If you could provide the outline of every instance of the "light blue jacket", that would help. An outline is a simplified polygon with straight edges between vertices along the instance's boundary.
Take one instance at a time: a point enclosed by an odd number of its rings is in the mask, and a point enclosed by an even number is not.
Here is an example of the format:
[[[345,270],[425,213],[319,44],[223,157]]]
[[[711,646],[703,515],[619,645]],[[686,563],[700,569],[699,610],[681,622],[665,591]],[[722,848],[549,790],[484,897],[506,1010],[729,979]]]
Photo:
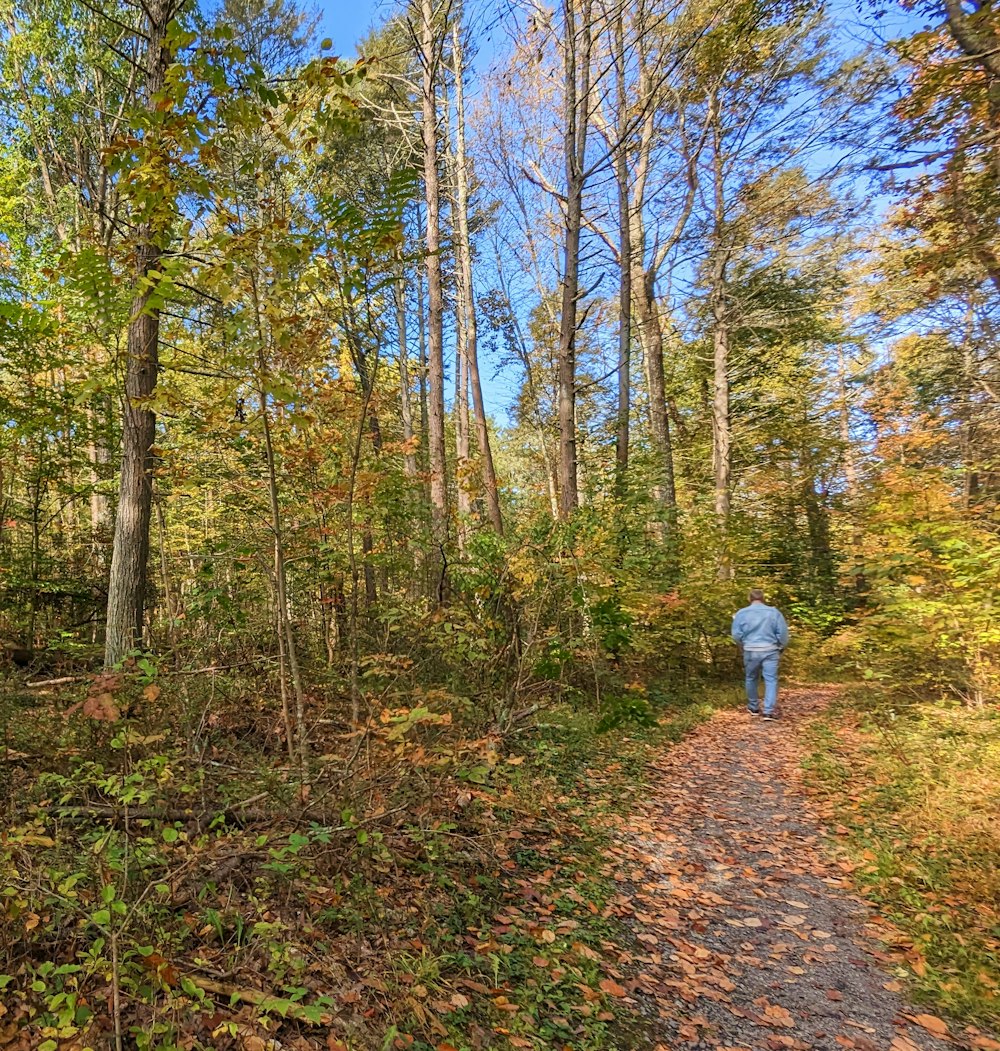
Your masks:
[[[775,650],[783,650],[789,643],[789,630],[785,619],[779,610],[762,602],[757,601],[735,613],[733,618],[731,635],[734,641],[746,651],[765,652]]]

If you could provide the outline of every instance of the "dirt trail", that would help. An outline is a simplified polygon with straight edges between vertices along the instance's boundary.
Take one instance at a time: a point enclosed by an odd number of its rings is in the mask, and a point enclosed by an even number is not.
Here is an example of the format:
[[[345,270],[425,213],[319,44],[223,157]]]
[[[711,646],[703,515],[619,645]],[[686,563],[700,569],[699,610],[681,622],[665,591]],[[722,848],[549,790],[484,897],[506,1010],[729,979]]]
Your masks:
[[[640,972],[628,989],[646,1013],[659,1020],[660,1049],[709,1048],[724,1051],[791,1049],[893,1051],[963,1046],[962,1039],[942,1041],[911,1019],[922,1011],[906,1003],[898,983],[880,965],[878,944],[865,926],[871,914],[850,892],[846,877],[823,846],[821,824],[799,786],[799,766],[804,746],[796,728],[830,700],[829,689],[787,690],[782,697],[782,722],[767,723],[742,711],[721,713],[682,743],[666,752],[655,768],[652,792],[621,841],[618,876],[626,885],[617,903],[632,925],[646,953],[631,963]],[[939,1020],[922,1015],[923,1022],[935,1029]]]

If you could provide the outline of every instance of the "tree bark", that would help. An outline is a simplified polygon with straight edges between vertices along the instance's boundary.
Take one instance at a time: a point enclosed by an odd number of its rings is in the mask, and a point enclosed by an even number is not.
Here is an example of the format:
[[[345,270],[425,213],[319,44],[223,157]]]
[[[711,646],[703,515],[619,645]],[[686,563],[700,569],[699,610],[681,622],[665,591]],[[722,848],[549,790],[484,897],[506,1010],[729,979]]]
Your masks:
[[[420,0],[420,37],[422,72],[421,95],[424,184],[426,208],[426,264],[428,295],[428,361],[429,383],[428,433],[432,537],[441,571],[437,586],[438,598],[443,598],[445,550],[448,539],[448,511],[446,471],[443,348],[443,319],[444,313],[440,235],[440,185],[438,165],[437,118],[437,70],[440,58],[440,45],[433,22],[432,0]]]
[[[464,289],[459,285],[456,298],[456,318],[455,402],[454,406],[456,441],[456,481],[458,521],[457,534],[460,553],[465,553],[473,506],[471,491],[469,425],[467,343],[466,314],[464,302]]]
[[[617,13],[614,35],[616,78],[616,131],[618,139],[614,166],[618,198],[619,244],[619,319],[618,344],[618,387],[616,441],[616,480],[620,495],[626,490],[630,436],[630,387],[633,259],[632,254],[628,156],[629,134],[628,98],[626,83],[626,58],[624,36],[624,20],[625,10],[622,6]]]
[[[711,309],[713,325],[713,383],[712,416],[714,496],[714,512],[725,522],[729,517],[731,498],[731,435],[729,409],[729,364],[730,342],[723,278],[720,273],[714,278],[711,298]]]
[[[560,514],[567,519],[579,505],[576,424],[576,342],[578,326],[580,250],[584,195],[587,134],[590,122],[592,29],[591,18],[591,0],[563,0],[564,39],[563,46],[564,81],[564,135],[563,139],[566,193],[557,376],[558,393]]]
[[[498,535],[503,535],[503,519],[499,501],[498,486],[485,410],[478,359],[478,332],[473,282],[471,240],[469,230],[469,197],[464,98],[464,56],[460,28],[457,23],[453,28],[453,65],[455,81],[456,125],[455,143],[457,232],[456,245],[459,266],[460,302],[464,317],[464,350],[481,466],[484,493],[488,517]]]
[[[414,435],[407,340],[405,285],[405,277],[402,273],[393,284],[397,323],[401,410],[403,437],[408,450],[404,455],[404,470],[407,478],[417,478],[417,460],[415,451],[412,447]]]
[[[147,579],[154,468],[155,413],[147,405],[155,390],[158,372],[159,309],[148,307],[151,291],[148,282],[161,257],[162,231],[157,231],[151,222],[142,222],[136,231],[134,290],[127,336],[127,356],[123,412],[122,459],[108,595],[105,652],[105,667],[114,667],[142,643]],[[145,90],[147,108],[153,109],[155,96],[164,88],[166,70],[172,58],[165,41],[172,10],[166,0],[152,0],[146,7],[148,45],[146,55]]]
[[[644,272],[636,261],[632,285],[634,291],[633,300],[636,309],[639,333],[646,362],[646,375],[649,401],[648,410],[652,443],[657,460],[658,478],[654,486],[654,496],[669,509],[676,508],[676,494],[672,444],[666,396],[663,334],[653,284],[656,276],[652,270]]]
[[[713,140],[713,161],[714,217],[709,301],[713,346],[712,426],[713,448],[714,508],[724,527],[728,521],[731,498],[731,430],[729,396],[730,328],[727,289],[727,269],[729,257],[725,228],[725,190],[718,97],[714,93],[710,100],[710,109]]]

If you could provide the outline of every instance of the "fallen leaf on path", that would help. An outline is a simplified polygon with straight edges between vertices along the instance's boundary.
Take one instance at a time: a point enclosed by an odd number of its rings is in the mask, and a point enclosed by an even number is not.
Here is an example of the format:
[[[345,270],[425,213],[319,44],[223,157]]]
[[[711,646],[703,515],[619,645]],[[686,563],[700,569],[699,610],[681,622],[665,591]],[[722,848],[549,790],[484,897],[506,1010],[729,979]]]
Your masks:
[[[768,1024],[780,1026],[789,1028],[794,1027],[795,1023],[791,1013],[786,1009],[778,1005],[768,1005],[764,1010],[764,1014]]]
[[[943,1020],[935,1016],[927,1014],[917,1014],[919,1015],[907,1016],[914,1022],[933,1034],[939,1036],[945,1036],[948,1032],[948,1026]]]

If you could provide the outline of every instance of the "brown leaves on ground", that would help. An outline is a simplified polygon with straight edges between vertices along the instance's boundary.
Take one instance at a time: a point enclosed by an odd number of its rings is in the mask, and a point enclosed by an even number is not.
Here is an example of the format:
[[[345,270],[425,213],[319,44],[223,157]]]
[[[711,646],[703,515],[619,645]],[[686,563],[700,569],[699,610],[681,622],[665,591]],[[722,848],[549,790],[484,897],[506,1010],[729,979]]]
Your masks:
[[[932,1015],[908,1012],[898,984],[879,967],[893,959],[870,939],[870,932],[892,930],[883,922],[873,927],[845,872],[827,851],[818,815],[798,784],[803,748],[796,735],[796,723],[819,712],[831,695],[827,689],[786,693],[783,721],[768,725],[739,712],[723,713],[663,755],[650,772],[650,792],[643,806],[624,820],[607,868],[621,886],[610,913],[628,921],[636,934],[636,950],[617,954],[622,981],[660,1022],[662,1047],[807,1051],[846,1048],[858,1051],[922,1051],[950,1038],[948,1024]]]

